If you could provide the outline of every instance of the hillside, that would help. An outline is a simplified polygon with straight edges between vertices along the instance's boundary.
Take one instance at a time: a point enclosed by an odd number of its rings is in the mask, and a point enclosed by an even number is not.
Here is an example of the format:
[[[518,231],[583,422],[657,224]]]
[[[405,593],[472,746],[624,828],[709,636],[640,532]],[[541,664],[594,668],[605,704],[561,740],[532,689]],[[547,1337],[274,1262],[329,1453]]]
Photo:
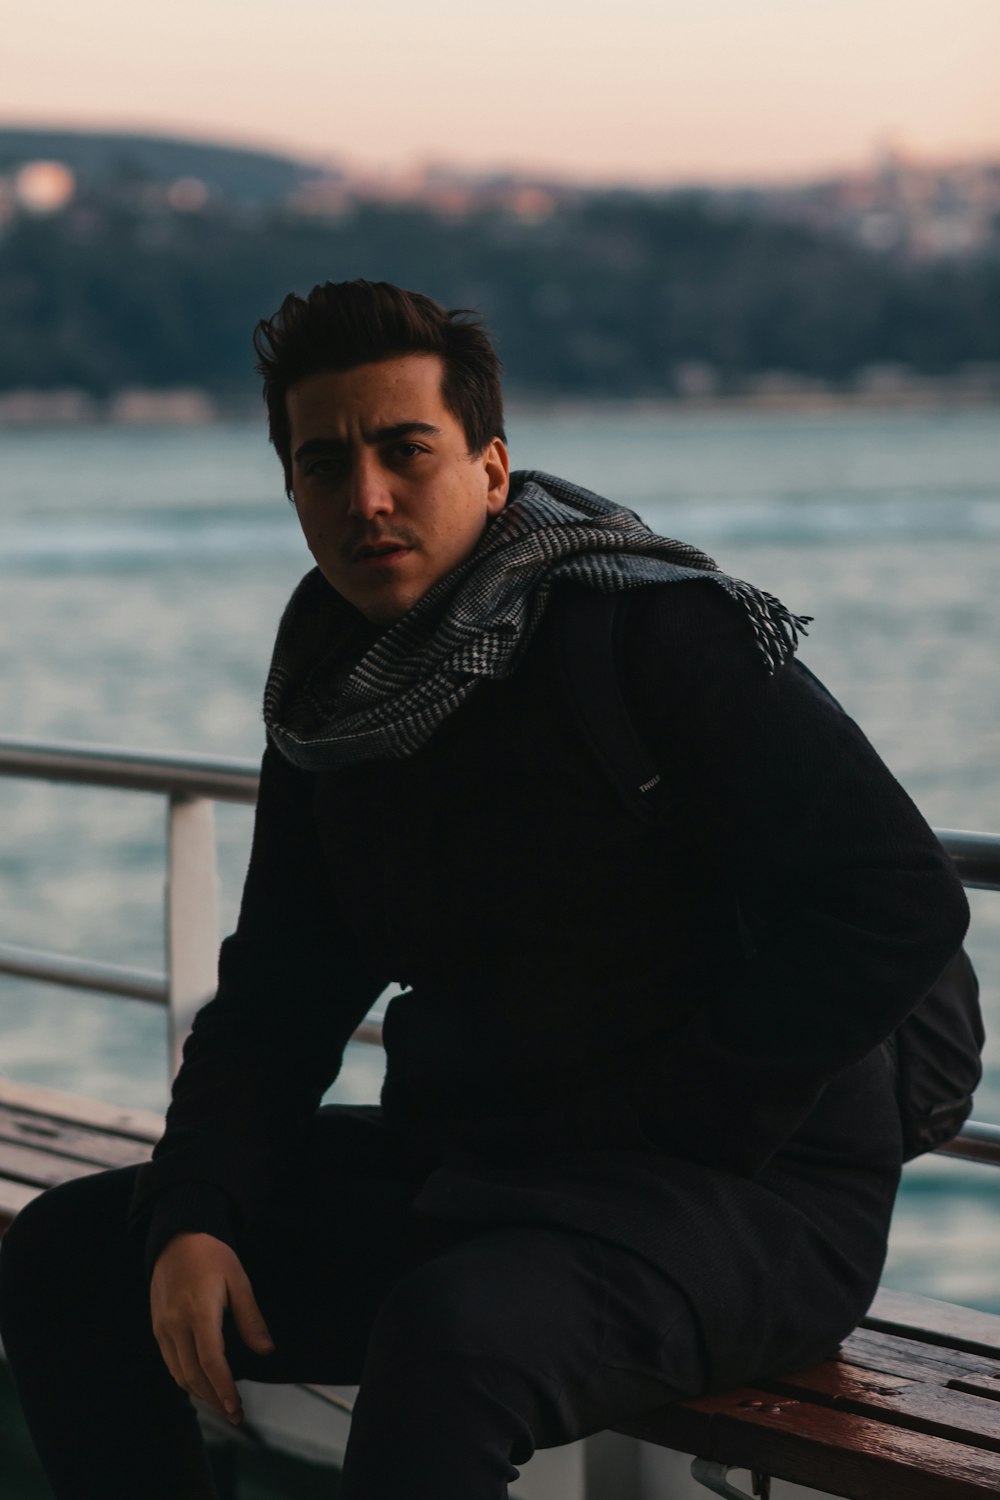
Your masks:
[[[288,290],[305,291],[317,281],[364,276],[424,289],[447,304],[479,308],[495,333],[512,391],[534,396],[649,397],[731,394],[753,390],[860,391],[882,382],[951,379],[1000,384],[1000,239],[987,237],[973,254],[922,259],[873,249],[837,228],[804,222],[751,201],[705,192],[601,192],[501,184],[447,184],[440,199],[366,196],[345,177],[328,176],[319,197],[301,191],[309,170],[282,157],[203,144],[149,138],[0,131],[0,211],[0,390],[73,388],[100,398],[127,387],[198,387],[221,399],[241,399],[255,391],[250,336],[257,319],[273,311]],[[66,202],[46,213],[18,200],[10,165],[36,154],[68,165],[78,180]],[[197,178],[205,194],[176,194],[177,179]]]
[[[53,160],[66,164],[86,190],[104,191],[125,180],[169,181],[187,177],[196,177],[214,192],[239,201],[280,202],[310,173],[303,164],[280,155],[210,143],[156,136],[78,131],[0,128],[0,174],[31,160]]]

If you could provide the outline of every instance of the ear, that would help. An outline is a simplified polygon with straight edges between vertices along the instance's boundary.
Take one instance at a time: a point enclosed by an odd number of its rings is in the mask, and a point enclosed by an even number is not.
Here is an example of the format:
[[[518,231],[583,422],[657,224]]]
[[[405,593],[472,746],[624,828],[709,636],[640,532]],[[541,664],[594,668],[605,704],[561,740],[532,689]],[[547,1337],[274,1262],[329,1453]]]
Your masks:
[[[488,479],[487,504],[487,512],[490,517],[497,515],[503,508],[506,502],[509,490],[510,463],[506,445],[500,438],[494,438],[484,451],[481,460]]]

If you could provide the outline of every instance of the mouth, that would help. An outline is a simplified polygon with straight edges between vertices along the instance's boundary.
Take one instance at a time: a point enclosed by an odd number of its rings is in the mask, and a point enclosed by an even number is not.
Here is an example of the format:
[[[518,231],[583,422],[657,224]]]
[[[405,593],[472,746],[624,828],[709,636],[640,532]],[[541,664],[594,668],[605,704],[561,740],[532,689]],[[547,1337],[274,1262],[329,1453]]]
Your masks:
[[[355,549],[353,556],[354,561],[364,566],[374,567],[389,565],[404,558],[412,549],[404,543],[393,541],[383,541],[364,545]]]

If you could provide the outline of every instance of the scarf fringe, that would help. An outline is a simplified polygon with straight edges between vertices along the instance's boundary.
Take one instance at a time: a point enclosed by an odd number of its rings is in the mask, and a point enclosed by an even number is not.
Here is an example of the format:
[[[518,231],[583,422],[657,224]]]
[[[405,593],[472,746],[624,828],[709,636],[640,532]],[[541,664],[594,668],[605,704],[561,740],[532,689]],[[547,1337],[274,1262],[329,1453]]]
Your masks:
[[[729,594],[743,606],[754,633],[754,637],[768,670],[772,674],[794,656],[801,637],[809,636],[807,626],[815,620],[812,615],[795,615],[776,597],[743,581],[720,573],[718,580]]]

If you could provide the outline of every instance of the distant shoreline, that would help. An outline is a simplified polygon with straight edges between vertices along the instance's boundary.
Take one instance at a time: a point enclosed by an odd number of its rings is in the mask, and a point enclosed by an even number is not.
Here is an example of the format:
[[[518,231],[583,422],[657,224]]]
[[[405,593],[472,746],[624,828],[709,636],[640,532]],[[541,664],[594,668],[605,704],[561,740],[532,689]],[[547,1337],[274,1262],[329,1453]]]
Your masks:
[[[723,394],[625,397],[511,393],[506,403],[509,414],[540,413],[563,417],[617,411],[668,417],[693,414],[861,412],[996,409],[1000,406],[1000,384],[972,388],[959,382],[929,381],[899,389],[843,391],[776,387]],[[103,401],[78,391],[0,391],[0,430],[49,429],[57,427],[196,427],[261,422],[265,414],[258,399],[229,401],[193,390],[125,391]]]
[[[992,410],[1000,407],[1000,389],[973,393],[940,387],[924,391],[879,395],[863,392],[797,392],[771,393],[749,392],[699,397],[656,397],[614,398],[546,397],[528,398],[513,396],[504,403],[509,413],[540,412],[568,415],[617,410],[666,415],[697,413],[764,412],[914,411],[935,409]]]

